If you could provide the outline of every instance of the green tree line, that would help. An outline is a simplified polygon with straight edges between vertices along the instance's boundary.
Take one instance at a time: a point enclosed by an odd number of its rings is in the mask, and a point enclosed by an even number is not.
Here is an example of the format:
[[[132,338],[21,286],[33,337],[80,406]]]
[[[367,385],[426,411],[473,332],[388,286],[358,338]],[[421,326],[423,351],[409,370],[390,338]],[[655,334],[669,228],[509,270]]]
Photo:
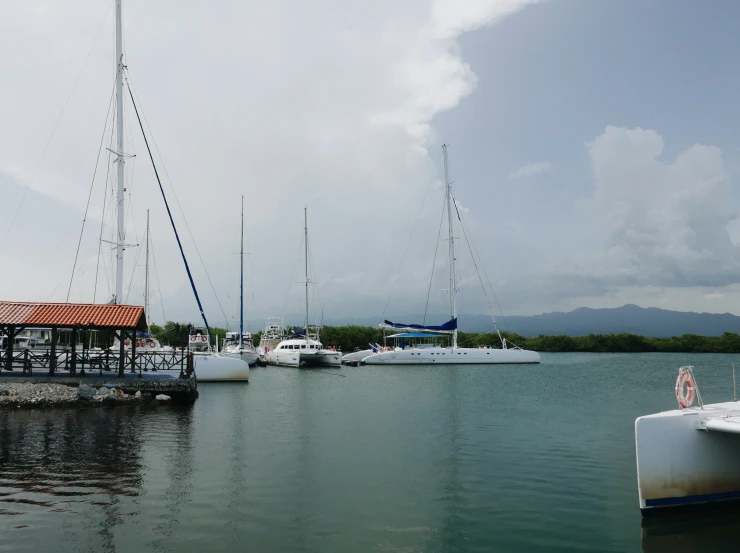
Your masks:
[[[515,333],[502,333],[503,337],[510,343],[525,349],[542,352],[661,352],[702,353],[740,353],[740,334],[726,333],[720,336],[702,336],[690,334],[667,338],[653,338],[626,333],[608,334],[590,334],[585,336],[545,335],[534,337],[525,337]],[[358,349],[367,349],[371,343],[384,344],[383,329],[369,326],[347,325],[345,326],[326,326],[321,329],[321,342],[326,346],[335,346],[343,352],[348,353]],[[177,347],[186,346],[191,325],[168,321],[164,326],[152,325],[151,331],[161,343]],[[500,347],[500,342],[497,335],[490,333],[477,333],[459,332],[458,339],[459,345],[469,347],[487,346],[492,347]],[[222,343],[227,329],[211,327],[211,331]],[[253,335],[254,345],[259,345],[261,331]],[[387,339],[387,345],[393,345],[393,340]]]

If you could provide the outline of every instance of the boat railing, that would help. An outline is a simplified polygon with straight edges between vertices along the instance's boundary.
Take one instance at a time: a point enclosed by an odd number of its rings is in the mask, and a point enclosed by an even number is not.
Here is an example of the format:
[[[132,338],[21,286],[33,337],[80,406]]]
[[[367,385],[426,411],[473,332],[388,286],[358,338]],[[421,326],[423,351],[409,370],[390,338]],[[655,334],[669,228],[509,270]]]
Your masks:
[[[165,352],[161,351],[141,351],[125,350],[122,355],[118,352],[107,349],[89,350],[73,350],[69,348],[61,348],[53,353],[51,349],[37,350],[27,348],[13,352],[11,356],[0,350],[0,371],[7,375],[19,371],[21,375],[39,375],[39,372],[44,372],[49,376],[60,375],[63,370],[67,376],[85,376],[90,372],[98,371],[101,377],[106,372],[118,372],[118,376],[124,376],[126,372],[143,377],[143,373],[171,370],[179,370],[181,378],[189,378],[194,372],[193,352],[184,347]]]
[[[706,404],[728,402],[731,391],[731,401],[737,402],[737,380],[740,376],[740,364],[733,362],[724,363],[680,366],[674,388],[674,392],[679,409],[686,409],[681,404],[681,399],[690,397],[689,403],[702,408]]]

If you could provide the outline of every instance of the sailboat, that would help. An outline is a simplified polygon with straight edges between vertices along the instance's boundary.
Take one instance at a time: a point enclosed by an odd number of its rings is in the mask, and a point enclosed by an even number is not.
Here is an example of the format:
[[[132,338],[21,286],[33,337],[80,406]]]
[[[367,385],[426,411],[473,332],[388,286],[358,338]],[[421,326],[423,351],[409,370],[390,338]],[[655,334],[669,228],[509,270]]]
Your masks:
[[[305,281],[305,323],[303,329],[293,328],[293,336],[282,340],[273,349],[265,345],[266,351],[262,350],[269,364],[298,367],[341,366],[341,351],[337,351],[336,348],[325,348],[319,339],[319,333],[317,328],[312,334],[309,325],[309,285],[310,281],[308,271],[308,241],[307,208],[304,209]]]
[[[116,156],[117,170],[117,235],[114,245],[116,250],[115,293],[110,303],[120,303],[123,297],[123,281],[124,253],[127,246],[125,242],[125,219],[124,215],[125,195],[124,164],[128,155],[124,153],[123,82],[126,66],[123,59],[122,40],[122,0],[116,0],[116,128],[116,151],[111,152]],[[195,374],[198,381],[249,381],[249,364],[238,356],[222,355],[209,347],[207,351],[194,352]],[[139,115],[132,93],[131,99],[156,177],[195,298],[208,334],[208,343],[210,344],[210,328],[206,319],[169,207]],[[150,341],[153,350],[159,349],[158,342]],[[172,349],[162,348],[162,356]],[[147,274],[146,296],[148,297],[148,271]],[[165,373],[169,371],[158,371],[158,373]]]
[[[455,243],[453,232],[453,201],[452,184],[449,177],[447,153],[447,145],[442,145],[444,162],[446,193],[446,208],[448,224],[448,249],[450,320],[440,325],[429,326],[416,324],[395,323],[385,319],[381,326],[386,329],[405,331],[389,336],[400,344],[394,348],[378,348],[374,346],[367,356],[362,358],[361,362],[368,365],[379,364],[408,364],[419,365],[458,364],[527,364],[540,362],[539,353],[510,346],[508,341],[499,334],[501,348],[480,347],[476,348],[458,346],[458,324],[455,297],[457,291]],[[445,337],[451,338],[451,345],[447,347],[441,343]]]
[[[260,356],[253,346],[250,333],[244,333],[244,326],[243,295],[244,269],[244,198],[242,195],[241,202],[241,240],[240,259],[241,263],[240,276],[240,322],[238,335],[234,332],[227,332],[223,348],[224,353],[239,356],[250,365],[255,365]]]

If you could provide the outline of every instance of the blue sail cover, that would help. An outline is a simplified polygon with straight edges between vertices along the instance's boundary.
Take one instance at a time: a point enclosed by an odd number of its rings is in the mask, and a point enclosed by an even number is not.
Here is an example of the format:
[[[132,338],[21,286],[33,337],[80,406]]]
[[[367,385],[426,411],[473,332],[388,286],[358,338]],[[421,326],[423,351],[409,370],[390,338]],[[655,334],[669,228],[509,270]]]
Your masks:
[[[405,328],[421,330],[438,331],[444,332],[456,330],[457,328],[457,318],[454,318],[440,326],[428,326],[413,324],[394,323],[385,319],[384,323],[388,326],[401,329]]]
[[[293,327],[293,333],[297,335],[302,336],[306,334],[305,328],[301,328]]]

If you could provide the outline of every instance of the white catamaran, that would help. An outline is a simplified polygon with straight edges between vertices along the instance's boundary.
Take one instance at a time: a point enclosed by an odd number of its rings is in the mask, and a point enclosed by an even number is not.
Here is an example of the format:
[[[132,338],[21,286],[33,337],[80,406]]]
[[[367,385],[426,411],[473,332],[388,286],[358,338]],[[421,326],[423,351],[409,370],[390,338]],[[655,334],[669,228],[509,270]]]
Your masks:
[[[365,364],[407,364],[420,365],[453,364],[528,364],[541,362],[538,352],[524,350],[512,345],[497,331],[501,344],[501,348],[474,348],[458,346],[458,325],[455,300],[456,288],[456,265],[455,242],[453,231],[453,207],[454,201],[447,160],[447,146],[443,144],[446,192],[446,209],[448,224],[448,241],[450,320],[442,325],[431,326],[397,323],[385,320],[381,327],[408,331],[390,337],[403,344],[392,348],[365,350],[369,354],[360,360]],[[447,347],[440,343],[445,335],[451,337],[451,345]],[[346,361],[356,360],[359,352],[354,352]]]
[[[285,338],[272,348],[268,345],[261,343],[267,362],[276,365],[303,367],[341,366],[341,352],[331,348],[324,348],[319,339],[319,332],[316,328],[312,334],[309,325],[309,292],[308,288],[310,281],[308,271],[308,241],[307,208],[304,208],[305,275],[305,302],[306,308],[304,329],[293,329],[294,337]]]

